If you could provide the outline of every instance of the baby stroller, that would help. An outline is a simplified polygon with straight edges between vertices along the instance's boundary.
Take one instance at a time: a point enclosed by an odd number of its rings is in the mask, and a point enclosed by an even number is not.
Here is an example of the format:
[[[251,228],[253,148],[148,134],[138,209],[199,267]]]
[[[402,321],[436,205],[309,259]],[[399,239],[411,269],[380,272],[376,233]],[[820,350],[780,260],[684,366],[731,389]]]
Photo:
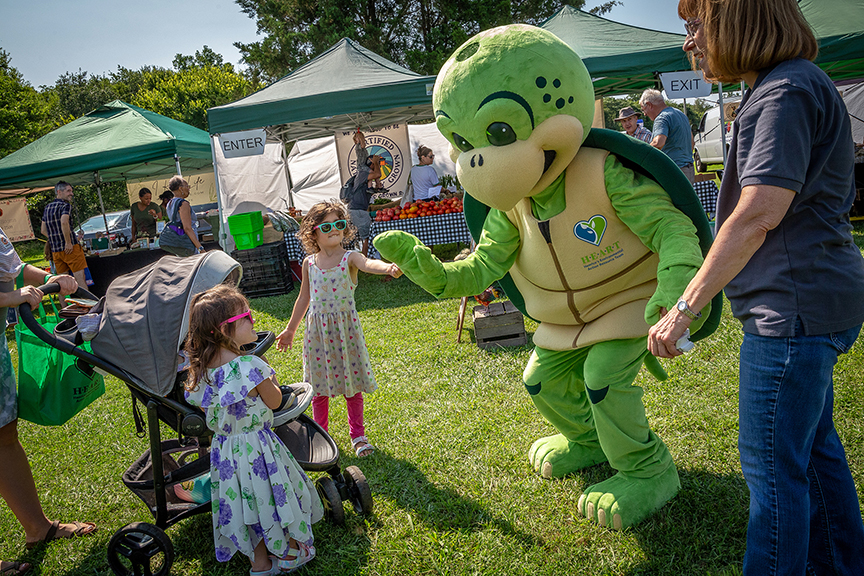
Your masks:
[[[242,272],[241,265],[221,251],[185,258],[167,256],[143,269],[116,279],[93,311],[102,313],[99,331],[91,342],[92,355],[78,346],[84,342],[73,319],[63,320],[51,335],[36,322],[27,303],[18,307],[21,320],[45,343],[77,358],[80,369],[114,375],[127,385],[133,398],[133,415],[139,435],[144,437],[144,422],[137,403],[145,405],[149,447],[122,475],[123,483],[148,506],[155,523],[134,522],[116,531],[108,546],[108,563],[117,576],[168,575],[174,558],[173,545],[164,530],[186,517],[211,511],[211,502],[194,503],[179,498],[173,487],[179,483],[192,481],[209,473],[209,443],[212,435],[199,408],[187,404],[182,391],[187,371],[178,369],[181,358],[178,353],[187,337],[190,299],[196,294],[224,282],[238,285]],[[311,401],[313,388],[305,382],[282,387],[283,403],[274,414],[274,429],[305,471],[327,473],[315,482],[327,516],[335,523],[344,523],[343,501],[350,501],[358,514],[371,514],[373,502],[364,474],[355,465],[340,470],[338,449],[333,439],[317,423],[303,413]],[[276,339],[272,332],[258,332],[258,341],[247,346],[246,353],[262,356]],[[171,428],[178,437],[163,440],[159,422]],[[59,292],[57,283],[41,287],[46,295]],[[75,296],[97,299],[82,289]]]

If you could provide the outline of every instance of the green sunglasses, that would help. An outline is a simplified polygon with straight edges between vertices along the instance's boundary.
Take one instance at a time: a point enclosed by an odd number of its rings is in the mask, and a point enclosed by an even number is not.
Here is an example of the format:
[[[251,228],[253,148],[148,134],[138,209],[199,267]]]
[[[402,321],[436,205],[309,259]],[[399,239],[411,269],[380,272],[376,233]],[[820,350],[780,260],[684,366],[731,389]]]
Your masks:
[[[320,230],[323,233],[328,233],[334,228],[339,231],[345,230],[347,226],[347,220],[343,219],[332,222],[326,222],[318,225],[315,228]]]

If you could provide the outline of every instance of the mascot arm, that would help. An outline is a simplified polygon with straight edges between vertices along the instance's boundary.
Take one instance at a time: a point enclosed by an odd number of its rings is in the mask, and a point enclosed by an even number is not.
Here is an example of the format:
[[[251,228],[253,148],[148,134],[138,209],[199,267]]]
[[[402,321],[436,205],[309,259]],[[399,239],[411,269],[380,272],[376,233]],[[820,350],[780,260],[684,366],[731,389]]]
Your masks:
[[[438,298],[468,296],[480,293],[506,274],[515,261],[520,243],[519,232],[502,212],[492,209],[487,216],[479,243],[474,251],[465,260],[443,263],[413,235],[397,230],[392,230],[376,236],[373,241],[375,247],[385,259],[395,262],[404,273],[415,283]]]
[[[703,262],[695,227],[690,219],[674,206],[668,194],[654,181],[623,166],[614,155],[609,155],[604,166],[607,191],[617,215],[640,239],[648,248],[658,254],[660,260],[657,273],[658,287],[646,307],[645,318],[649,325],[655,324],[660,318],[660,308],[671,309]],[[690,328],[694,331],[703,323],[701,319]],[[710,310],[707,306],[702,315],[703,320]]]

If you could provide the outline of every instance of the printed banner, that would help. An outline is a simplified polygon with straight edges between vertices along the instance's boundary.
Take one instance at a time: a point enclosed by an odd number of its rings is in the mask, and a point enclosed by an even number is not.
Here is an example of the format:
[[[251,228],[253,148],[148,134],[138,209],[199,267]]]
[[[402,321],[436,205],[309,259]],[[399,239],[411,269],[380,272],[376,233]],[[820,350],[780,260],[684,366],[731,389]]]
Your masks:
[[[190,194],[187,199],[192,207],[217,202],[215,178],[213,173],[203,173],[187,177],[186,179],[190,186]],[[160,204],[159,196],[168,189],[169,179],[150,180],[135,182],[127,182],[127,189],[130,205],[139,200],[139,190],[146,187],[151,191],[152,197],[151,201]]]
[[[368,152],[370,156],[375,155],[381,156],[385,163],[382,167],[382,182],[386,191],[375,196],[390,198],[401,198],[407,187],[411,164],[411,157],[407,124],[395,124],[364,133]],[[352,176],[357,173],[356,156],[355,146],[353,141],[354,131],[339,131],[335,135],[341,182],[343,185]]]
[[[10,241],[14,242],[34,239],[35,237],[31,224],[28,211],[26,207],[26,199],[22,197],[5,200],[0,200],[0,229],[2,229]]]

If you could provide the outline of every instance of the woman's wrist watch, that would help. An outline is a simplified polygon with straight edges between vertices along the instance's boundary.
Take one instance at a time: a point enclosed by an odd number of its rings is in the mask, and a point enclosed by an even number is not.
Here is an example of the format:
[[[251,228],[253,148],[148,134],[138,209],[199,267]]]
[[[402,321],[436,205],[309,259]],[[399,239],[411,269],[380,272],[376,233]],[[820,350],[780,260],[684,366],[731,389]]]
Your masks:
[[[684,298],[679,298],[676,305],[677,310],[687,317],[691,320],[695,320],[701,318],[701,312],[697,313],[693,312]]]

